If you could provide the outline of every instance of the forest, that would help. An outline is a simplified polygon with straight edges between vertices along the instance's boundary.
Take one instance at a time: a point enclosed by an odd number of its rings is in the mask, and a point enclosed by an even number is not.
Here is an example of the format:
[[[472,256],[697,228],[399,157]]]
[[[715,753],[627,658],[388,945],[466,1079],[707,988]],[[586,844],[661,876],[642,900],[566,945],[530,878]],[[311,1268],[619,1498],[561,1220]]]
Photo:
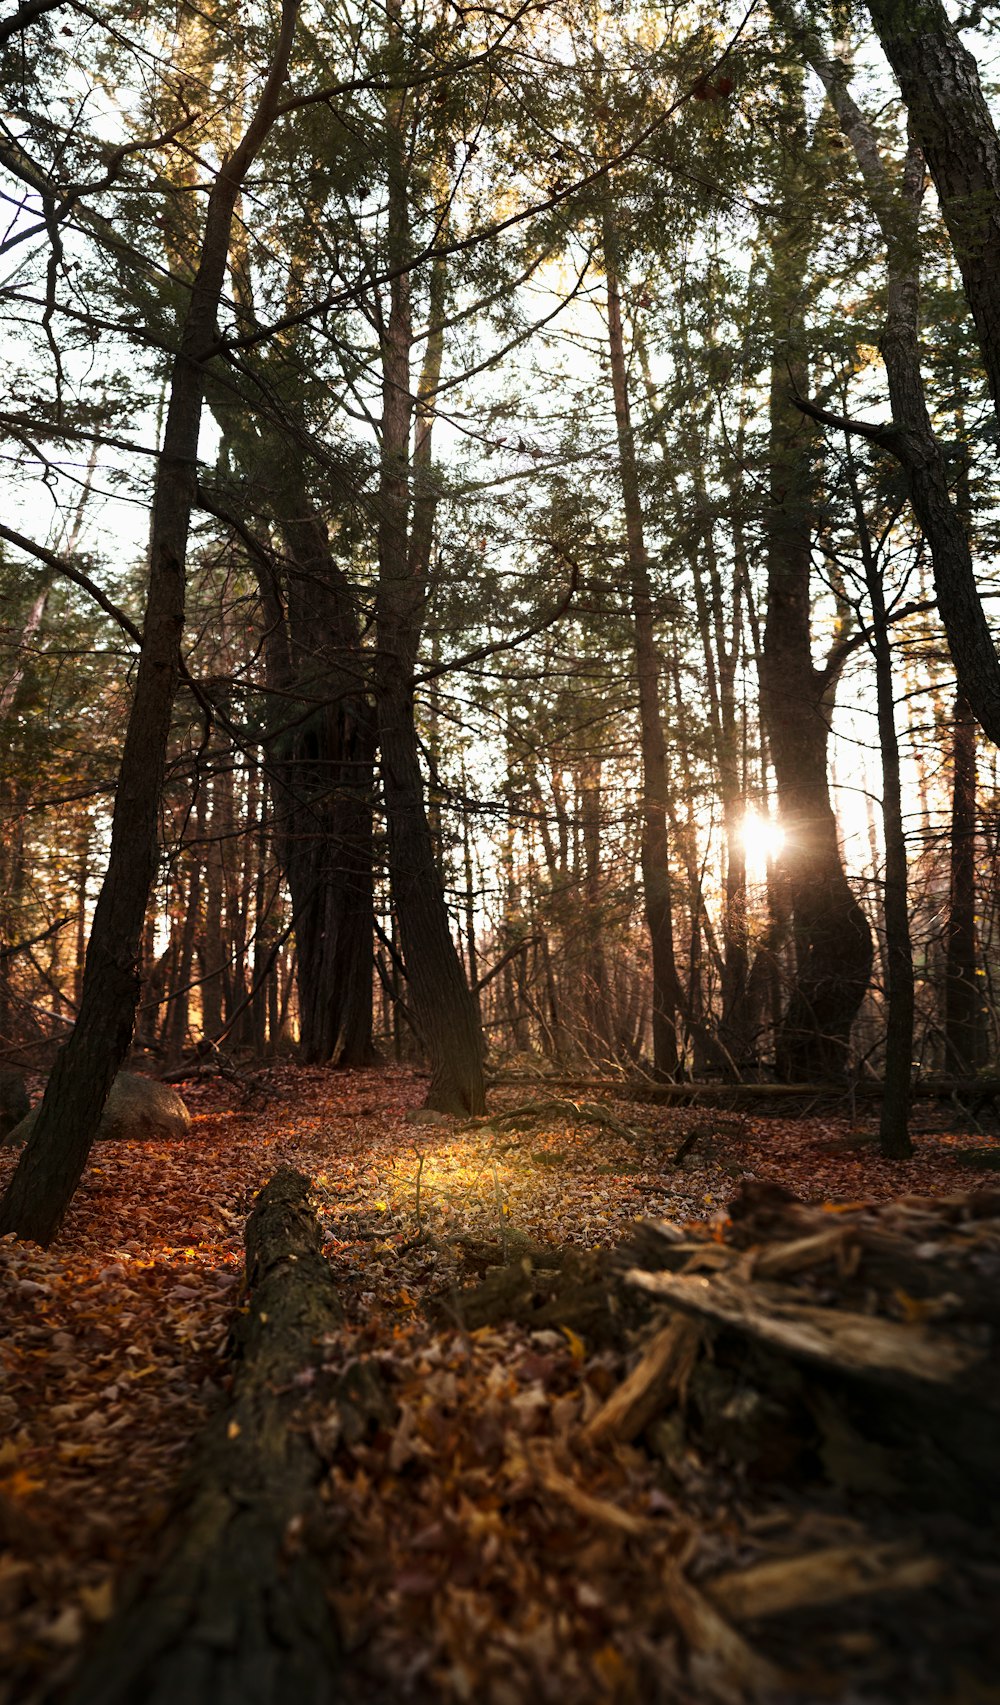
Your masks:
[[[996,1699],[1000,1392],[1000,654],[1000,12],[989,0],[211,0],[22,0],[0,20],[0,437],[0,1705],[321,1701],[844,1701],[982,1705]]]

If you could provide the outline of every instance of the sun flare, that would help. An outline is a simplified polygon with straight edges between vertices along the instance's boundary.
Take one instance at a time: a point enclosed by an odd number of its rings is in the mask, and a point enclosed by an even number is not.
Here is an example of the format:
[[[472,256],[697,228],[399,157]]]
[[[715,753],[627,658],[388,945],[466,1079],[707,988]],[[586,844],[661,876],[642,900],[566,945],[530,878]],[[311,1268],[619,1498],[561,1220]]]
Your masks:
[[[741,831],[748,862],[757,865],[764,866],[781,852],[785,839],[785,832],[778,823],[751,808],[745,814]]]

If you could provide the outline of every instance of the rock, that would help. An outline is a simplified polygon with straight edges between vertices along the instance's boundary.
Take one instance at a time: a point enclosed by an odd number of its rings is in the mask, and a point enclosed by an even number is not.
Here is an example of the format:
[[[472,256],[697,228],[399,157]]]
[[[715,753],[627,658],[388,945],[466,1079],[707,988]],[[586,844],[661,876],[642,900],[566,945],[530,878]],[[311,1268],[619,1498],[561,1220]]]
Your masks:
[[[30,1101],[24,1079],[18,1071],[12,1068],[0,1068],[0,1139],[14,1129],[30,1110]]]
[[[403,1116],[406,1123],[431,1127],[449,1128],[455,1125],[457,1119],[453,1115],[425,1107],[408,1111]]]
[[[191,1121],[187,1108],[176,1091],[169,1085],[131,1073],[121,1072],[113,1083],[97,1135],[99,1140],[162,1140],[186,1136],[189,1132]],[[24,1144],[37,1118],[37,1107],[18,1123],[4,1139],[4,1146]]]

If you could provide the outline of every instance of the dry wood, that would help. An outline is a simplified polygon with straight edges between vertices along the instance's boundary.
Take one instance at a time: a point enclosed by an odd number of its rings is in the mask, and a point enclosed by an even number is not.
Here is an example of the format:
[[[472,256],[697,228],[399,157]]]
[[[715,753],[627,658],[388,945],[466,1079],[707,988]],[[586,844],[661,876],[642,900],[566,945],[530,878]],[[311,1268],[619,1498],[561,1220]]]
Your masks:
[[[592,1418],[582,1433],[583,1442],[592,1444],[612,1439],[628,1443],[639,1435],[660,1410],[683,1393],[701,1341],[701,1333],[694,1323],[686,1319],[673,1319],[652,1338],[638,1364]]]
[[[917,1323],[903,1324],[846,1310],[824,1308],[796,1301],[777,1287],[740,1286],[721,1276],[708,1279],[699,1276],[646,1272],[633,1268],[626,1274],[627,1281],[689,1313],[732,1327],[791,1356],[840,1371],[899,1386],[917,1380],[944,1387],[976,1368],[983,1357],[965,1345]]]
[[[762,1700],[787,1694],[787,1684],[780,1670],[753,1649],[739,1632],[733,1628],[712,1602],[687,1579],[677,1561],[671,1558],[664,1569],[665,1599],[688,1647],[692,1678],[699,1686],[700,1696],[732,1701],[734,1696]]]
[[[532,1464],[537,1479],[542,1487],[586,1520],[613,1531],[637,1538],[647,1538],[656,1531],[655,1524],[645,1518],[637,1516],[606,1499],[584,1492],[574,1480],[537,1456]]]
[[[825,1605],[848,1598],[886,1592],[911,1592],[930,1586],[941,1576],[943,1565],[939,1559],[914,1552],[911,1548],[892,1545],[834,1546],[803,1555],[768,1560],[746,1569],[729,1571],[717,1576],[704,1587],[707,1595],[724,1615],[738,1622],[777,1615],[805,1607]]]
[[[754,1255],[753,1268],[755,1276],[766,1278],[782,1277],[817,1266],[828,1260],[839,1260],[844,1254],[852,1234],[847,1226],[838,1226],[796,1239],[772,1243]]]

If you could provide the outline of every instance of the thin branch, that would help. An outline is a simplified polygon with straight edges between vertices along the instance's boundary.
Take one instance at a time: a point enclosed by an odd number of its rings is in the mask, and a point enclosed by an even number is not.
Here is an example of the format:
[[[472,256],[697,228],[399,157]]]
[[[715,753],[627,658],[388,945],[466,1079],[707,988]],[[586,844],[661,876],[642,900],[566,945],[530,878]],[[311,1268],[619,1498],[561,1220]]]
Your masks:
[[[0,522],[0,538],[42,562],[86,591],[106,614],[110,616],[128,637],[140,646],[142,639],[141,631],[90,577],[72,565],[63,557],[49,550],[4,524]]]
[[[33,947],[43,942],[66,927],[72,920],[70,915],[58,920],[36,935],[18,943],[0,947],[0,962],[4,962],[11,958],[28,951]]]
[[[509,962],[535,945],[541,944],[543,936],[532,936],[520,941],[507,950],[495,964],[481,977],[476,981],[475,992],[479,993],[502,971]]]
[[[484,660],[498,653],[516,648],[528,640],[539,635],[557,622],[568,610],[577,588],[579,571],[577,563],[572,563],[570,584],[559,604],[528,628],[507,639],[481,646],[455,659],[443,662],[415,676],[414,685],[419,686]]]

